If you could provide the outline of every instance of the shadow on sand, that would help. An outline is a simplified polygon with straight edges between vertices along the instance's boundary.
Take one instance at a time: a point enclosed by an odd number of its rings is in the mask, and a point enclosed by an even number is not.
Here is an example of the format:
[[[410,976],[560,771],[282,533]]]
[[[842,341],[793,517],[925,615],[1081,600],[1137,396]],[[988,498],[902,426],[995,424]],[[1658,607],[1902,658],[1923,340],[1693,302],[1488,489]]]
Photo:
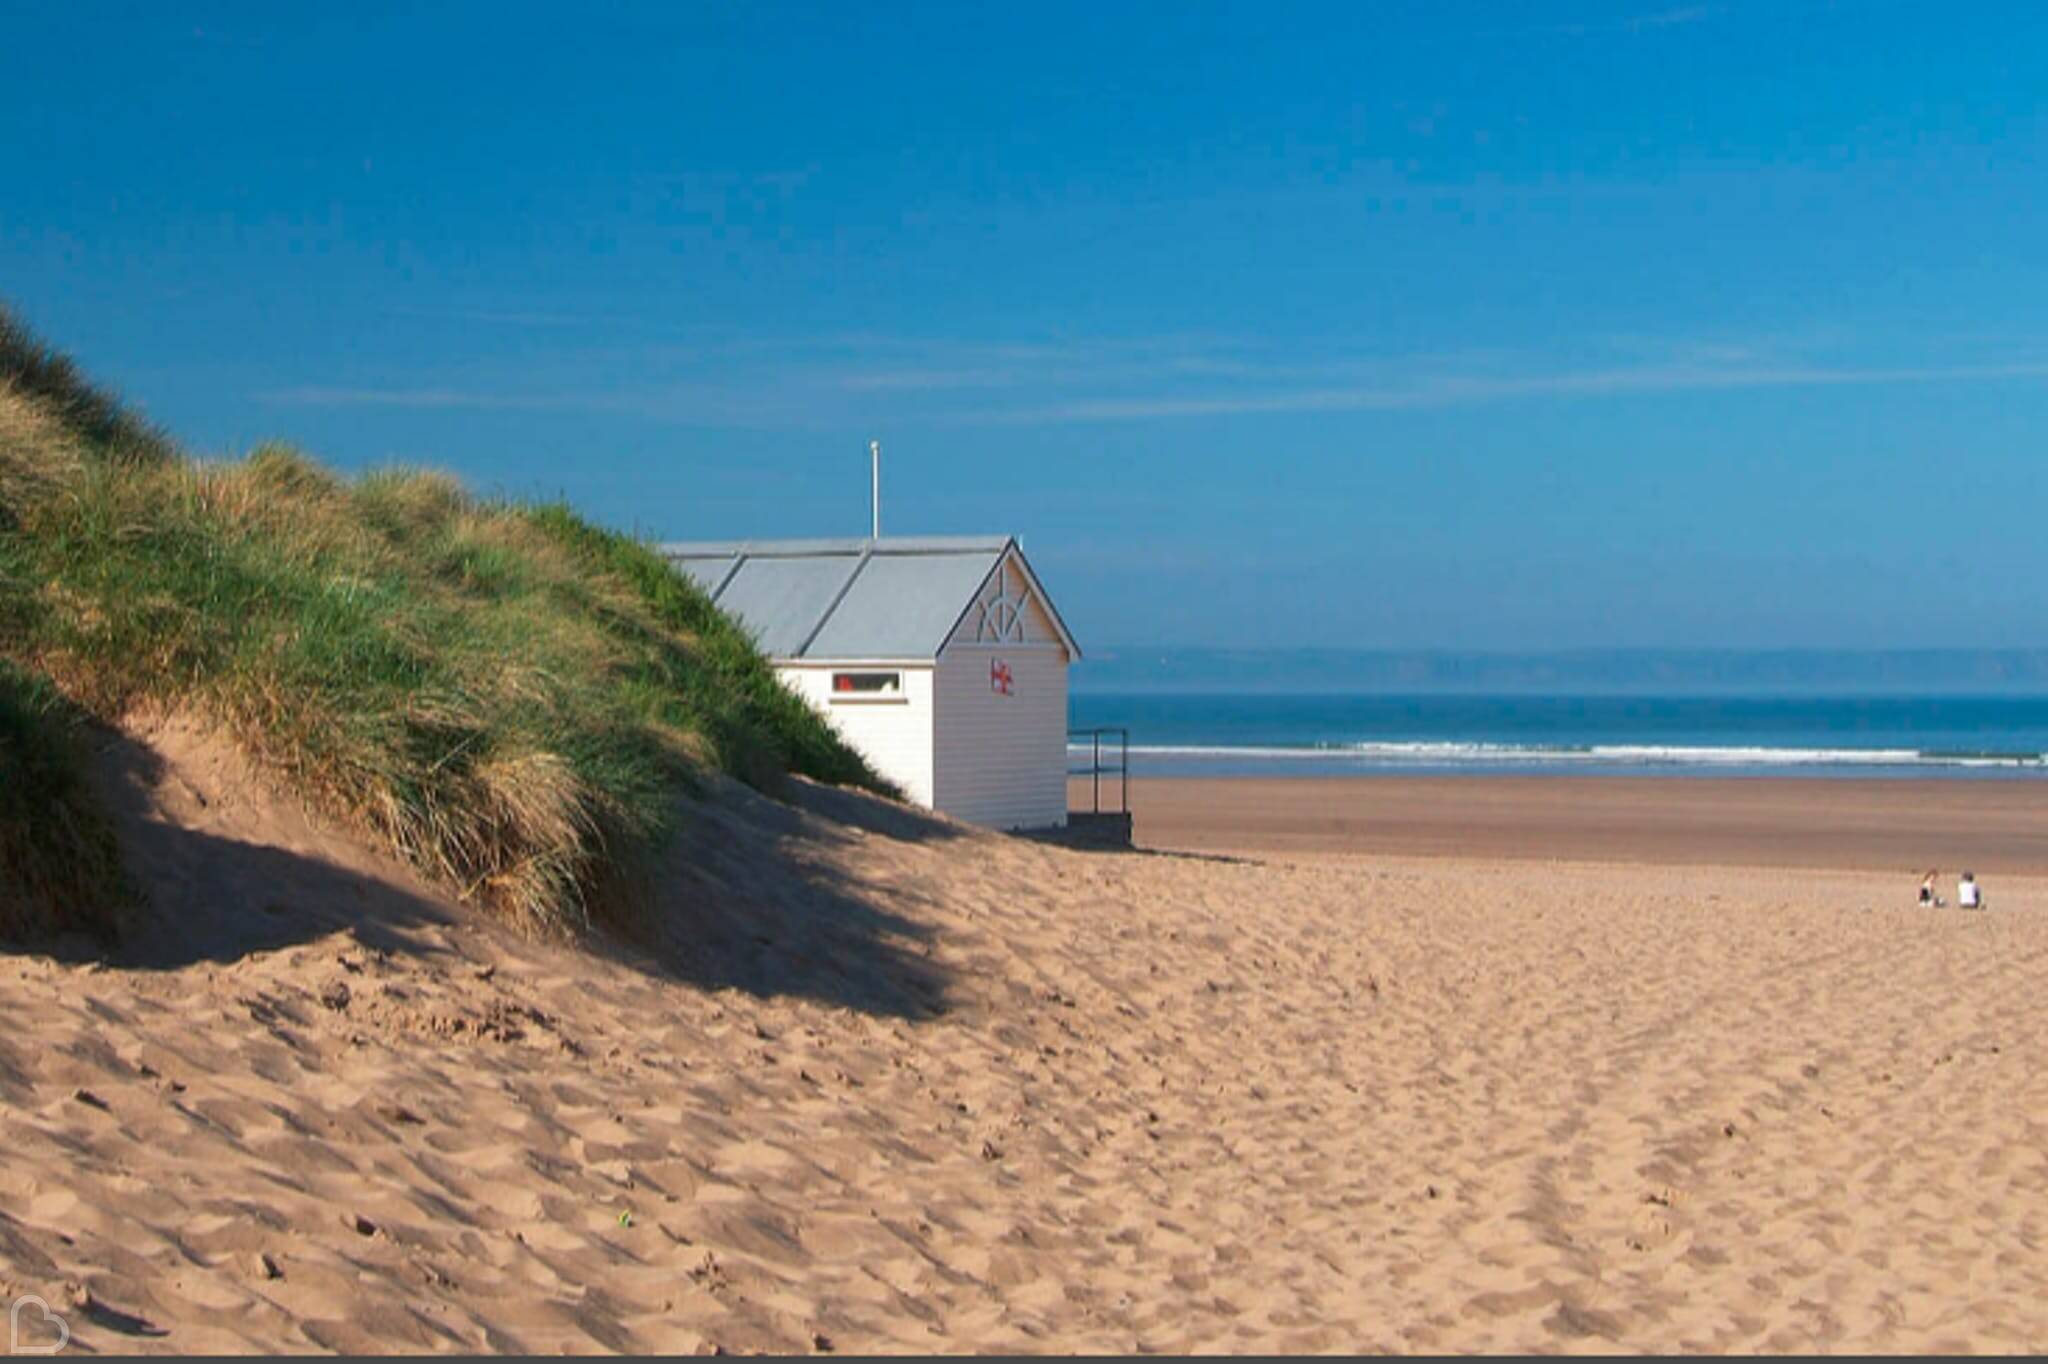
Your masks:
[[[664,853],[625,935],[633,946],[646,948],[658,970],[702,989],[735,989],[762,997],[794,995],[879,1016],[920,1020],[946,1012],[947,975],[931,961],[933,929],[883,907],[884,892],[859,880],[852,868],[875,842],[924,843],[959,837],[959,829],[910,809],[813,783],[792,781],[786,805],[729,782],[707,799],[684,802],[678,833]]]
[[[735,989],[761,998],[796,997],[876,1015],[916,1020],[944,1013],[947,977],[930,959],[931,929],[883,907],[884,892],[857,879],[857,850],[872,840],[927,844],[960,836],[958,829],[909,809],[854,793],[793,780],[786,805],[726,781],[704,798],[681,802],[679,830],[655,863],[631,879],[621,905],[580,949],[651,974],[706,990]],[[227,962],[348,932],[368,947],[425,957],[451,952],[449,930],[484,924],[479,917],[307,821],[303,848],[247,841],[189,826],[165,815],[167,794],[206,810],[223,798],[241,804],[244,793],[201,792],[148,745],[123,734],[105,734],[98,769],[99,786],[144,904],[130,912],[119,946],[106,954],[82,937],[35,945],[68,960],[100,957],[125,969],[170,970],[200,962]]]
[[[168,767],[157,750],[122,733],[101,733],[97,746],[96,785],[121,845],[124,864],[142,900],[125,917],[120,943],[106,956],[110,964],[134,969],[169,970],[204,961],[222,963],[307,942],[337,932],[350,931],[368,946],[397,952],[421,949],[420,929],[453,926],[461,912],[439,899],[322,855],[320,850],[246,841],[187,826],[163,814],[164,798],[175,788],[181,799],[206,810],[225,795],[236,800],[241,793],[204,792]]]
[[[1077,813],[1068,827],[1019,831],[1012,836],[1082,854],[1119,858],[1156,858],[1199,861],[1237,865],[1263,865],[1262,859],[1244,855],[1149,847],[1132,841],[1128,822],[1121,828],[1122,837],[1104,836],[1080,822],[1086,815]]]

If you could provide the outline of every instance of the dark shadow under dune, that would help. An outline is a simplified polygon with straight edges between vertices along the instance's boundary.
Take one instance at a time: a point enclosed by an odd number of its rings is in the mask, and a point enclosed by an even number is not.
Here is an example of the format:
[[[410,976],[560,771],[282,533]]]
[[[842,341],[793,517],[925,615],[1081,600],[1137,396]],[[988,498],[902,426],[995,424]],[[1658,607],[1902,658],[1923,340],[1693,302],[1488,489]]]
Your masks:
[[[622,945],[637,964],[706,990],[734,989],[760,997],[798,997],[879,1016],[918,1020],[945,1012],[947,975],[929,959],[933,930],[881,906],[879,893],[855,880],[836,854],[868,838],[904,841],[959,836],[959,830],[910,809],[801,781],[792,783],[795,804],[781,804],[730,783],[705,800],[685,802],[677,835],[645,879],[644,907],[632,914]]]
[[[427,946],[414,930],[457,922],[460,912],[392,881],[306,851],[244,841],[184,826],[162,817],[155,794],[169,777],[157,751],[124,734],[108,734],[99,752],[97,783],[121,844],[124,865],[145,899],[131,914],[109,963],[139,969],[174,969],[201,961],[226,962],[348,930],[367,946],[394,951],[421,951]]]
[[[761,997],[796,997],[885,1017],[923,1020],[945,1011],[946,975],[929,960],[931,928],[886,909],[886,892],[859,881],[857,848],[869,840],[910,842],[959,837],[962,831],[907,807],[795,779],[783,804],[730,782],[679,805],[679,827],[670,843],[632,879],[619,908],[575,948],[703,990],[735,989]],[[198,824],[223,800],[262,806],[247,793],[199,790],[148,744],[121,732],[101,734],[95,774],[129,872],[144,901],[129,913],[118,945],[105,952],[81,937],[27,945],[67,959],[99,958],[129,969],[170,970],[202,962],[225,963],[346,932],[367,947],[423,957],[449,952],[448,931],[467,925],[497,928],[483,912],[464,909],[368,855],[353,840],[306,822],[302,848],[250,841],[188,825],[165,811],[166,801],[191,803]]]
[[[829,786],[801,777],[790,777],[783,795],[790,807],[810,813],[832,823],[902,842],[921,843],[956,840],[971,832],[963,826],[916,807],[889,801],[852,789]]]
[[[1180,860],[1232,865],[1267,865],[1267,859],[1245,855],[1151,847],[1137,844],[1125,845],[1111,845],[1089,842],[1067,842],[1056,837],[1030,833],[1022,833],[1017,836],[1059,847],[1078,854],[1111,858],[1130,858]]]

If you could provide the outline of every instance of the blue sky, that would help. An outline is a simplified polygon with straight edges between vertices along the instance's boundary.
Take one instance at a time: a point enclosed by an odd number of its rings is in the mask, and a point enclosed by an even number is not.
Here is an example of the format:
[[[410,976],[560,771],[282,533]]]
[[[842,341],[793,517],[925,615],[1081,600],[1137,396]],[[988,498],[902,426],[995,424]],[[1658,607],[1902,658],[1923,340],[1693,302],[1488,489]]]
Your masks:
[[[671,537],[857,534],[866,528],[866,441],[884,441],[889,531],[1019,533],[1084,643],[1421,647],[2038,645],[2048,585],[2048,5],[1644,4],[757,6],[27,6],[9,16],[0,69],[0,297],[202,452],[283,436],[348,469],[395,461],[451,467],[480,490],[565,495],[604,521]]]

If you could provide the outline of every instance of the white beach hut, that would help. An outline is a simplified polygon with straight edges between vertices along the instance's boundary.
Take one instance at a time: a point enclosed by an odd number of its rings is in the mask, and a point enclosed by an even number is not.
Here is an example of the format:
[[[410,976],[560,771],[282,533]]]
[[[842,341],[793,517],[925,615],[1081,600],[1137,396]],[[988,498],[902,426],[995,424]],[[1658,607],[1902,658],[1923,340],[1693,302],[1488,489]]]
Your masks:
[[[749,629],[783,681],[824,713],[842,736],[914,801],[962,820],[1002,829],[1055,827],[1066,823],[1067,669],[1081,653],[1013,537],[996,538],[911,538],[666,544],[661,553]]]

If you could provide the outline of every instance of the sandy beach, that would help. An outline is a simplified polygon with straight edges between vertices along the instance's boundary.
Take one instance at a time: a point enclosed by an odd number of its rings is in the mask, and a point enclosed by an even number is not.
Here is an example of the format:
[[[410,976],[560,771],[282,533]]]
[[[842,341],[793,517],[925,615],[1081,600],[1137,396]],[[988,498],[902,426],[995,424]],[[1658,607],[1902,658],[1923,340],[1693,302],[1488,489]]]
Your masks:
[[[1949,883],[1962,868],[1990,874],[2048,875],[2048,782],[2033,780],[1528,776],[1370,777],[1334,778],[1134,779],[1129,796],[1141,842],[1192,850],[1414,857],[1464,857],[1854,869],[1889,872],[1913,883],[1929,868],[1940,868]],[[1078,781],[1070,793],[1076,808],[1087,808],[1090,792]]]
[[[1897,872],[1761,866],[1780,838],[1861,853],[1887,836],[1888,793],[1834,786],[1857,816],[1783,792],[1746,816],[1751,862],[1679,866],[1681,808],[1732,800],[1729,786],[1675,786],[1621,827],[1565,801],[1530,827],[1533,787],[1406,788],[1407,842],[1330,854],[1325,824],[1296,829],[1307,858],[1285,852],[1281,791],[1235,813],[1249,857],[1088,853],[982,833],[814,787],[791,809],[734,790],[700,808],[645,942],[589,948],[515,940],[264,796],[221,748],[175,728],[106,758],[136,868],[157,896],[158,928],[112,965],[11,954],[0,967],[0,1289],[45,1297],[86,1347],[125,1351],[2026,1350],[2048,1345],[2048,1080],[2036,1001],[2048,951],[2048,882],[2001,874],[1987,914],[1918,912]],[[1226,842],[1193,790],[1142,794],[1140,827],[1151,841]],[[2034,857],[2016,824],[1968,851],[1989,868]],[[1429,842],[1464,808],[1478,834],[1465,844]],[[1524,860],[1536,847],[1637,863]],[[1739,845],[1702,838],[1701,857],[1721,863]],[[1330,818],[1368,823],[1364,804],[1336,802]],[[1914,844],[1899,866],[1956,855]]]

